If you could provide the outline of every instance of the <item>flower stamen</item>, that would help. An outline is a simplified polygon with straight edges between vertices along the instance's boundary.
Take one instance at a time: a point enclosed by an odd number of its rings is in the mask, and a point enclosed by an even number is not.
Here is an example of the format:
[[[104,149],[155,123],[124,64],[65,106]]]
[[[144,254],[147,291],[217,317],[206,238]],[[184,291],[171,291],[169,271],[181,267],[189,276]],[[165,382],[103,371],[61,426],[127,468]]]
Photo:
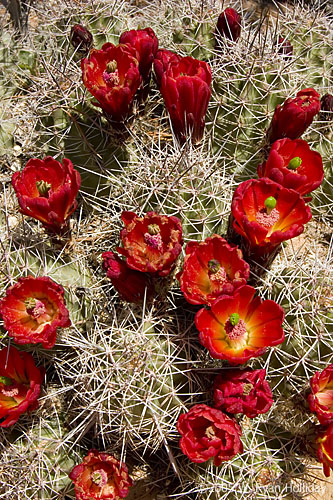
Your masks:
[[[232,314],[229,319],[226,322],[224,326],[225,332],[229,339],[230,340],[237,340],[243,337],[247,333],[246,326],[245,322],[241,319],[240,318],[236,324],[232,324]]]
[[[210,426],[205,429],[205,434],[209,439],[213,439],[217,436],[216,435],[214,426]]]
[[[43,315],[47,312],[46,308],[43,302],[39,300],[32,297],[30,297],[24,302],[25,304],[27,313],[32,316],[36,319]]]
[[[156,249],[160,251],[163,251],[163,243],[162,238],[160,233],[156,234],[151,234],[148,232],[147,231],[144,235],[144,240],[147,245],[154,249]]]
[[[103,73],[103,78],[105,82],[111,85],[116,86],[120,84],[119,73],[117,67],[117,62],[116,60],[112,60],[107,63],[106,69]]]

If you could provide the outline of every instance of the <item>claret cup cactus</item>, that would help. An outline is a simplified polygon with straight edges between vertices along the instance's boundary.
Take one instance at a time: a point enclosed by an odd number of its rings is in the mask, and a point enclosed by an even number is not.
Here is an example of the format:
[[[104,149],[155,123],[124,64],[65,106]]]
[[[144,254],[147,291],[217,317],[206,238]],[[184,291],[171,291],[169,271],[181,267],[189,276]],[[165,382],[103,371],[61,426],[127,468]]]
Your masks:
[[[239,0],[235,4],[203,1],[131,1],[57,2],[46,0],[29,8],[26,36],[18,37],[9,14],[3,11],[0,41],[0,94],[2,101],[0,132],[1,177],[0,232],[0,325],[1,497],[7,500],[98,500],[162,500],[170,498],[206,500],[266,500],[323,498],[333,465],[331,380],[333,327],[331,308],[333,192],[331,110],[331,35],[326,2],[282,2],[264,7]]]

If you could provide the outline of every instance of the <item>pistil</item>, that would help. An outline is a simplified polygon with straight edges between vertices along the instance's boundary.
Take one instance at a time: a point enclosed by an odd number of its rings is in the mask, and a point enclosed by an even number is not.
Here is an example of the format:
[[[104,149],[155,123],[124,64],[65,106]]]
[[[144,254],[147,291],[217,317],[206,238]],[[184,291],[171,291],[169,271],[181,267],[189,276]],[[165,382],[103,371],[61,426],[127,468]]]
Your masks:
[[[295,157],[290,160],[288,165],[287,168],[289,168],[291,170],[297,170],[298,167],[301,166],[302,162],[302,159],[299,157]]]
[[[101,469],[99,469],[92,472],[91,477],[91,481],[98,486],[102,487],[106,485],[108,480],[108,476],[105,470]]]
[[[36,186],[39,193],[41,197],[43,197],[48,198],[48,194],[52,186],[51,184],[43,180],[41,180],[36,182]]]

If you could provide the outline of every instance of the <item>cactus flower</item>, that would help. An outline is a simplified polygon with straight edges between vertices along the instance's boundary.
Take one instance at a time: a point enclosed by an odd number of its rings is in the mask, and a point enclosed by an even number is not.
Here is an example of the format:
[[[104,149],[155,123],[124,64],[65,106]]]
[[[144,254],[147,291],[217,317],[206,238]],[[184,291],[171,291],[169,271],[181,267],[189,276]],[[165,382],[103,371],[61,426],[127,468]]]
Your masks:
[[[71,43],[73,47],[78,49],[78,51],[83,53],[84,55],[88,53],[93,43],[93,37],[91,33],[88,29],[83,26],[79,24],[75,24],[71,29],[70,38]]]
[[[323,164],[321,156],[318,152],[311,150],[307,142],[301,139],[293,140],[286,138],[275,141],[271,148],[267,161],[258,166],[258,177],[267,177],[286,188],[293,189],[303,196],[313,191],[322,183],[324,176]]]
[[[177,424],[177,430],[182,436],[179,444],[182,451],[193,463],[203,463],[214,457],[214,462],[215,466],[220,466],[222,462],[232,459],[234,456],[243,451],[243,446],[240,437],[242,433],[241,429],[236,422],[221,411],[210,407],[204,404],[198,404],[194,406],[185,414],[180,415]]]
[[[222,237],[215,234],[204,241],[200,242],[192,241],[188,243],[185,250],[186,254],[182,273],[177,276],[180,282],[181,289],[187,301],[193,304],[206,304],[211,305],[217,297],[223,294],[232,294],[239,287],[246,284],[246,282],[249,277],[249,266],[242,258],[242,252],[236,247],[230,246]]]
[[[270,126],[267,132],[267,136],[268,140],[271,144],[277,140],[282,138],[297,139],[302,135],[312,122],[315,115],[319,113],[320,109],[320,95],[312,88],[308,88],[300,91],[296,94],[296,98],[288,98],[282,105],[278,105],[275,110]]]
[[[248,253],[257,259],[264,255],[268,255],[274,252],[281,242],[297,236],[303,232],[304,226],[311,218],[311,211],[299,193],[294,190],[285,188],[267,178],[251,179],[240,184],[234,192],[231,208],[233,217],[233,227],[236,232],[241,235],[248,248]],[[271,197],[275,200],[275,208],[270,208],[265,205]]]
[[[12,177],[12,184],[16,193],[21,212],[42,222],[45,228],[52,232],[60,234],[66,229],[68,219],[77,206],[76,197],[80,187],[81,178],[79,172],[73,168],[72,162],[64,157],[62,164],[49,156],[43,160],[35,159],[30,159],[24,168],[21,172],[15,172]]]
[[[185,142],[187,134],[190,134],[194,144],[200,141],[203,135],[205,123],[205,116],[211,94],[211,69],[207,63],[190,57],[185,57],[180,59],[178,64],[169,64],[162,76],[161,85],[161,92],[172,123],[173,130],[177,138],[181,143]]]
[[[160,88],[163,74],[167,71],[169,64],[178,64],[182,58],[177,54],[173,52],[166,49],[161,49],[157,51],[154,60],[154,71],[157,84]]]
[[[23,413],[34,410],[38,407],[38,397],[40,393],[40,388],[44,378],[45,373],[45,369],[42,367],[37,368],[31,354],[19,351],[12,346],[4,348],[0,352],[0,418],[2,421],[0,427],[8,427],[14,424]]]
[[[111,281],[113,285],[123,300],[134,303],[138,303],[143,301],[145,296],[151,296],[153,289],[149,274],[133,270],[128,267],[125,261],[121,259],[113,252],[105,252],[102,254],[103,262],[103,267],[107,272],[107,276]]]
[[[158,40],[154,32],[151,28],[146,28],[142,30],[132,30],[124,32],[120,37],[119,42],[121,44],[128,44],[136,50],[136,57],[139,63],[139,70],[145,84],[149,82],[153,61],[158,49]]]
[[[27,276],[19,279],[17,283],[7,289],[5,297],[0,300],[0,313],[3,319],[5,328],[17,344],[35,344],[40,342],[44,348],[48,349],[54,346],[56,339],[57,328],[70,326],[71,322],[69,318],[69,313],[65,305],[63,287],[53,281],[48,277],[39,277]]]
[[[142,80],[139,70],[139,63],[135,56],[136,51],[127,44],[116,45],[109,43],[103,45],[101,50],[92,49],[88,58],[82,59],[81,64],[83,83],[89,91],[98,101],[95,105],[101,107],[111,121],[118,122],[124,121],[131,112],[134,96],[140,85]]]
[[[215,35],[225,37],[234,42],[235,42],[239,39],[241,32],[241,17],[239,13],[235,9],[231,8],[228,8],[220,14],[217,23]]]
[[[232,364],[243,364],[251,358],[262,355],[268,346],[275,346],[284,342],[284,333],[282,327],[282,323],[284,319],[284,309],[272,300],[263,300],[259,297],[254,297],[255,291],[253,287],[246,285],[236,290],[233,296],[224,295],[216,299],[210,309],[200,309],[195,316],[195,323],[199,333],[199,339],[202,345],[208,349],[211,356],[215,358],[228,360]]]
[[[125,464],[121,462],[111,455],[106,453],[102,453],[96,450],[92,449],[79,465],[75,466],[68,477],[74,482],[75,494],[77,500],[118,500],[124,498],[128,495],[129,489],[132,485],[132,481],[128,474],[128,470]]]
[[[173,268],[177,258],[181,251],[183,242],[182,237],[182,227],[181,222],[178,218],[173,216],[159,215],[154,212],[149,212],[143,217],[138,217],[134,212],[123,212],[121,217],[126,227],[121,231],[120,236],[123,246],[117,248],[118,252],[126,257],[127,266],[132,269],[143,272],[156,273],[160,276],[165,276],[169,274]]]
[[[318,459],[323,465],[323,470],[326,477],[330,477],[330,470],[333,469],[333,422],[327,428],[322,430],[318,435],[316,440],[317,448],[317,455]]]
[[[308,397],[308,403],[311,411],[317,414],[319,421],[322,425],[326,425],[333,421],[333,364],[331,364],[321,372],[316,372],[314,376],[310,379],[310,384],[312,392]]]
[[[266,379],[266,369],[261,369],[255,370],[248,369],[244,370],[230,370],[221,372],[214,380],[214,406],[223,411],[234,414],[245,414],[248,418],[253,418],[260,414],[266,413],[270,408],[273,402],[273,397],[271,389]]]

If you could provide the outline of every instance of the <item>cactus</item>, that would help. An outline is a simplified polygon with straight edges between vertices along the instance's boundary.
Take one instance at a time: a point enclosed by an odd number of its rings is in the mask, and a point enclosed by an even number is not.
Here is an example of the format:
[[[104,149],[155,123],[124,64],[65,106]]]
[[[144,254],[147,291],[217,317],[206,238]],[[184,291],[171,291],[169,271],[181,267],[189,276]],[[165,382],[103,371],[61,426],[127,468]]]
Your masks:
[[[243,429],[244,452],[218,468],[209,463],[193,464],[179,451],[176,427],[178,416],[197,402],[213,405],[210,396],[212,377],[227,364],[211,358],[198,341],[193,319],[198,308],[185,302],[174,276],[158,281],[158,297],[135,306],[121,302],[101,267],[101,254],[118,246],[122,211],[131,210],[141,215],[151,210],[181,218],[185,242],[204,239],[214,233],[226,236],[232,195],[238,183],[256,175],[256,169],[266,153],[265,134],[275,107],[302,88],[314,86],[321,95],[331,91],[329,83],[331,37],[328,27],[329,16],[322,7],[284,4],[276,10],[259,11],[239,3],[235,6],[242,14],[242,35],[237,42],[222,41],[216,49],[214,31],[220,10],[207,1],[179,2],[175,1],[91,2],[60,3],[55,10],[50,1],[30,11],[27,39],[14,40],[11,25],[6,25],[0,39],[0,56],[4,69],[0,76],[0,94],[5,103],[0,124],[0,154],[4,159],[0,216],[1,240],[0,295],[22,275],[47,275],[64,286],[73,326],[60,333],[55,347],[49,351],[27,346],[46,366],[56,394],[66,394],[66,411],[41,408],[14,426],[13,433],[3,429],[1,449],[5,489],[0,491],[0,496],[17,498],[16,483],[25,498],[76,498],[67,475],[91,446],[107,450],[127,461],[134,483],[128,499],[199,498],[204,500],[306,498],[306,493],[296,485],[304,485],[312,461],[303,445],[306,435],[312,432],[315,417],[309,414],[305,399],[309,378],[332,361],[331,348],[333,332],[329,298],[332,273],[332,200],[333,186],[331,128],[317,117],[303,137],[324,157],[325,181],[312,195],[313,218],[303,235],[283,245],[270,270],[256,281],[259,296],[277,301],[286,311],[284,344],[249,362],[249,367],[266,369],[276,402],[268,413],[253,420],[237,417]],[[162,47],[210,62],[213,80],[204,140],[196,146],[186,143],[181,147],[172,135],[162,97],[153,83],[147,103],[135,105],[133,119],[122,132],[113,130],[82,85],[79,55],[69,42],[71,25],[81,23],[93,33],[95,49],[107,42],[117,43],[123,30],[151,26]],[[20,215],[10,181],[11,174],[24,166],[28,158],[48,155],[70,158],[83,177],[78,210],[71,216],[71,239],[52,239],[36,221]],[[292,57],[278,54],[278,36],[286,37],[295,48]],[[45,386],[47,403],[54,399],[49,381]],[[23,473],[18,478],[18,459],[24,457]],[[1,345],[9,343],[2,329]]]

